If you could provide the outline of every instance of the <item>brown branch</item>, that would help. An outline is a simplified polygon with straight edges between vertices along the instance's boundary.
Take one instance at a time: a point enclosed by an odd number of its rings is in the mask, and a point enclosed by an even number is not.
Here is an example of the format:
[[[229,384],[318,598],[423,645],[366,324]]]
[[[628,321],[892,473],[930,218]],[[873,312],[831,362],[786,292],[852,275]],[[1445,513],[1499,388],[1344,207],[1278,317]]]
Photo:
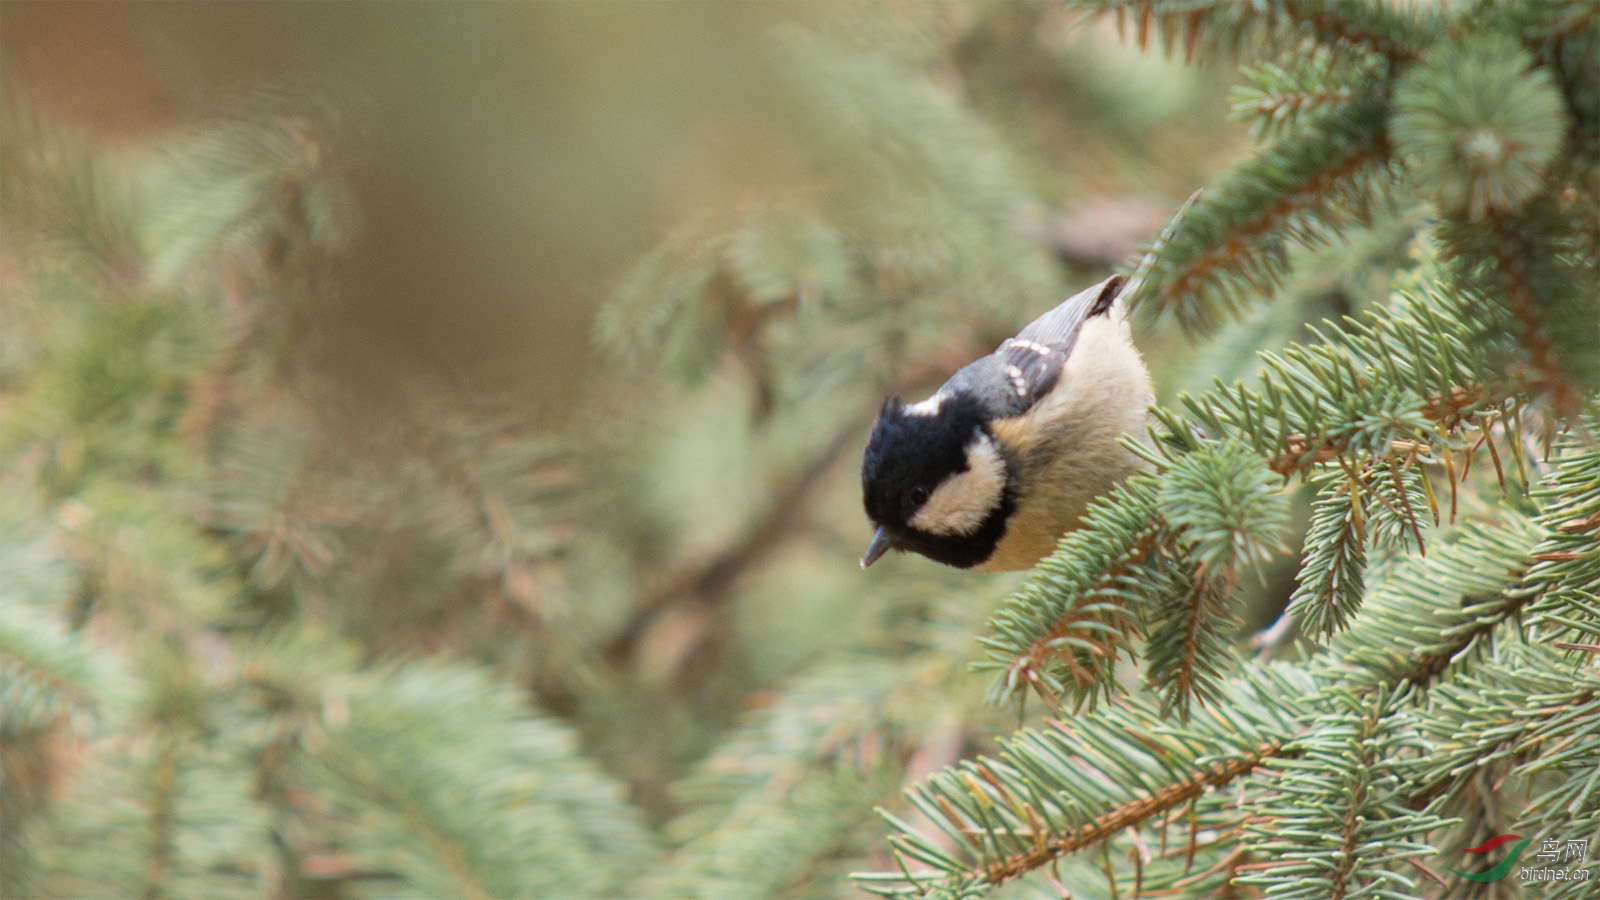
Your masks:
[[[1204,794],[1206,790],[1224,786],[1236,778],[1254,771],[1266,759],[1283,756],[1286,741],[1273,740],[1265,743],[1243,757],[1211,766],[1183,781],[1164,787],[1147,797],[1115,808],[1064,836],[1048,838],[1027,852],[1009,855],[985,868],[984,879],[988,884],[1000,884],[1053,861],[1061,856],[1102,840],[1126,828],[1135,826],[1156,815],[1184,804]]]
[[[1235,850],[1204,871],[1189,875],[1172,883],[1174,888],[1186,888],[1199,883],[1225,869],[1231,872],[1226,880],[1231,883],[1234,874],[1243,871],[1250,871],[1269,865],[1281,864],[1276,862],[1251,864],[1247,862],[1250,855],[1248,850],[1240,848]]]
[[[646,636],[671,613],[683,611],[707,622],[706,614],[727,604],[744,574],[765,561],[790,540],[805,522],[806,501],[868,425],[861,417],[852,417],[802,470],[773,495],[772,500],[737,542],[707,561],[678,568],[655,579],[638,602],[632,618],[605,649],[605,658],[615,666],[635,659]],[[918,387],[947,375],[988,350],[975,343],[960,343],[943,350],[899,379],[901,384]],[[545,688],[551,702],[560,703],[559,688]]]
[[[1565,534],[1579,534],[1592,531],[1600,530],[1600,511],[1586,517],[1571,519],[1560,523],[1556,526],[1556,530]]]
[[[1159,284],[1157,296],[1164,306],[1171,306],[1175,300],[1189,293],[1193,284],[1209,279],[1216,271],[1230,265],[1249,252],[1249,245],[1261,237],[1278,230],[1289,217],[1308,207],[1334,184],[1373,162],[1387,158],[1391,151],[1388,139],[1382,136],[1371,144],[1356,147],[1339,160],[1315,173],[1295,190],[1289,191],[1255,214],[1253,219],[1232,230],[1225,241],[1208,248],[1184,266],[1172,277]]]
[[[686,600],[704,609],[716,609],[727,602],[744,573],[767,559],[788,540],[803,523],[807,499],[857,438],[862,425],[853,418],[810,463],[776,494],[759,519],[746,530],[741,540],[703,564],[679,570],[664,577],[640,600],[633,618],[607,649],[606,656],[614,662],[633,658],[642,639],[668,611]]]
[[[1180,690],[1179,702],[1175,703],[1182,721],[1187,722],[1189,713],[1189,701],[1194,692],[1195,676],[1208,611],[1210,606],[1210,587],[1201,567],[1197,572],[1190,594],[1190,603],[1185,619],[1184,640],[1176,683]]]
[[[1482,408],[1483,404],[1473,402],[1474,398],[1468,387],[1461,385],[1453,385],[1446,395],[1431,395],[1426,398],[1421,412],[1426,418],[1439,424],[1447,429],[1451,429]]]
[[[1457,385],[1450,389],[1448,396],[1432,395],[1424,399],[1420,413],[1448,433],[1483,410],[1494,407],[1516,393],[1509,385],[1503,397],[1480,398],[1473,395],[1467,386]],[[1268,469],[1281,476],[1288,477],[1310,466],[1333,461],[1348,452],[1347,446],[1326,437],[1319,438],[1295,433],[1287,438],[1284,450],[1267,461]],[[1429,448],[1410,441],[1395,441],[1392,448],[1415,457],[1417,450]]]
[[[1283,452],[1267,461],[1268,468],[1276,474],[1287,477],[1307,467],[1339,459],[1343,451],[1330,440],[1324,439],[1312,446],[1304,435],[1290,435],[1286,443],[1286,448]]]
[[[1078,594],[1079,603],[1056,620],[1049,629],[1031,642],[1025,651],[1012,661],[1008,674],[1013,682],[1024,681],[1032,684],[1053,705],[1059,705],[1059,699],[1048,695],[1038,671],[1057,654],[1052,646],[1055,641],[1074,633],[1079,623],[1089,618],[1079,608],[1083,600],[1101,594],[1127,573],[1131,566],[1156,550],[1159,528],[1152,526],[1146,528],[1122,556],[1102,573],[1090,587]],[[1078,662],[1075,654],[1067,654],[1067,663],[1077,684],[1088,685],[1096,681],[1095,673]],[[1126,629],[1122,629],[1123,640],[1108,636],[1105,644],[1096,643],[1102,658],[1114,657],[1126,640]]]
[[[1498,614],[1488,621],[1483,621],[1459,634],[1454,641],[1438,652],[1415,657],[1416,664],[1409,668],[1398,681],[1424,688],[1449,666],[1457,656],[1466,651],[1480,639],[1491,633],[1500,625],[1517,614],[1544,595],[1542,590],[1527,590],[1523,595],[1500,594],[1503,604]],[[1512,573],[1509,580],[1520,581],[1524,573]]]
[[[1304,15],[1301,20],[1313,28],[1319,39],[1328,42],[1341,42],[1366,48],[1396,62],[1412,62],[1420,58],[1420,50],[1404,45],[1370,29],[1359,27],[1332,9],[1319,3],[1296,3],[1288,3],[1285,7],[1291,15],[1311,11],[1311,15]]]
[[[1421,51],[1357,23],[1318,2],[1289,2],[1278,8],[1289,20],[1310,27],[1316,39],[1327,44],[1345,44],[1367,49],[1398,62],[1410,62],[1420,58]],[[1135,39],[1140,51],[1148,51],[1152,36],[1160,35],[1169,51],[1175,40],[1182,39],[1185,62],[1194,62],[1209,11],[1201,6],[1181,12],[1160,12],[1154,3],[1146,1],[1130,9],[1126,6],[1117,6],[1116,11],[1118,34],[1124,33],[1129,18],[1134,19]],[[1272,21],[1270,12],[1257,12],[1270,39],[1282,40],[1288,30],[1282,21]],[[1223,6],[1231,5],[1234,0],[1228,0]]]
[[[1359,834],[1364,820],[1358,813],[1358,804],[1350,804],[1345,807],[1342,834],[1343,852],[1339,854],[1338,868],[1331,880],[1332,900],[1344,900],[1348,892],[1347,881],[1356,863],[1360,858]],[[1375,718],[1363,717],[1363,739],[1368,737],[1379,728],[1382,713],[1380,708],[1374,712]],[[1367,748],[1361,761],[1360,771],[1366,771],[1372,764],[1370,745],[1364,742],[1360,745]]]
[[[1526,261],[1527,249],[1515,227],[1513,217],[1502,214],[1491,216],[1490,225],[1494,238],[1491,251],[1498,268],[1503,275],[1506,297],[1512,315],[1518,326],[1522,346],[1528,350],[1531,365],[1540,387],[1550,398],[1558,414],[1575,419],[1581,407],[1581,401],[1561,357],[1561,352],[1550,339],[1529,287]]]
[[[1349,101],[1353,95],[1351,88],[1343,87],[1338,89],[1277,94],[1269,94],[1261,97],[1249,105],[1259,114],[1275,118],[1288,109],[1298,113],[1305,110]]]
[[[172,878],[175,852],[176,807],[179,773],[177,738],[167,729],[157,736],[157,749],[150,776],[149,816],[146,825],[148,836],[147,848],[148,858],[142,894],[143,900],[155,900],[167,896]]]

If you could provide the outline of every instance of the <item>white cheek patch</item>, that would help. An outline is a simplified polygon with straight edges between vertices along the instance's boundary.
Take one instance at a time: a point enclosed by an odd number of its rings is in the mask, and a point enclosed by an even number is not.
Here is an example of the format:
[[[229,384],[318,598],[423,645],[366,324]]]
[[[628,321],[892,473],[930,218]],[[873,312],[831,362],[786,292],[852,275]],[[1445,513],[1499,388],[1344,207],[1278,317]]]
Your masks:
[[[943,396],[937,393],[922,401],[904,407],[904,411],[907,415],[923,417],[932,417],[937,415],[942,404]]]
[[[967,470],[953,474],[942,481],[908,523],[913,528],[933,535],[953,535],[974,533],[991,513],[1002,503],[1006,477],[1004,462],[993,439],[987,435],[981,435],[966,446]]]

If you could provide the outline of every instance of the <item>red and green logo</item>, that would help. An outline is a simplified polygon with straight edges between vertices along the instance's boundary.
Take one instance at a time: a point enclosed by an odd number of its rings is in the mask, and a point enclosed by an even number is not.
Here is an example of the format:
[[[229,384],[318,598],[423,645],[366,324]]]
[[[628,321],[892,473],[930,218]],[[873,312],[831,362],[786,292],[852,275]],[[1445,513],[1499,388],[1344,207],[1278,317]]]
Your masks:
[[[1531,839],[1514,834],[1501,834],[1477,847],[1469,848],[1463,851],[1470,854],[1481,854],[1490,852],[1511,841],[1518,841],[1504,861],[1484,872],[1471,873],[1448,867],[1454,873],[1469,880],[1482,883],[1498,881],[1508,875],[1512,870],[1519,856]]]

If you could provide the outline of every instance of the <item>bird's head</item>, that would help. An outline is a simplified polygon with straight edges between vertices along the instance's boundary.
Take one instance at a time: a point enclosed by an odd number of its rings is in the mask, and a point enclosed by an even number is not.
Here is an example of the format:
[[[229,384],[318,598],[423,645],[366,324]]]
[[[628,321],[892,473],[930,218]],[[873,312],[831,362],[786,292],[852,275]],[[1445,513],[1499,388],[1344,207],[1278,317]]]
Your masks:
[[[1002,535],[1013,503],[1006,460],[997,442],[985,427],[981,406],[975,399],[958,394],[938,394],[917,404],[905,405],[895,396],[886,401],[875,423],[863,461],[862,477],[865,510],[877,529],[861,564],[866,567],[891,549],[912,551],[949,565],[965,569],[980,564],[992,554]]]

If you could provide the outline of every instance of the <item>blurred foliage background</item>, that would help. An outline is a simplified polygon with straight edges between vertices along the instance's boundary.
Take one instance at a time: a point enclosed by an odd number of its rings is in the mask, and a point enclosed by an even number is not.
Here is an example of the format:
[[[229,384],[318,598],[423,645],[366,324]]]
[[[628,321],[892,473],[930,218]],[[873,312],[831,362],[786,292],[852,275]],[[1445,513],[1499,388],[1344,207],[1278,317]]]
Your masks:
[[[924,393],[1070,291],[1132,264],[1194,189],[1249,153],[1251,130],[1227,117],[1237,72],[1141,52],[1114,23],[1047,3],[5,3],[0,13],[0,649],[0,889],[9,896],[841,896],[851,870],[894,868],[877,805],[924,825],[902,788],[994,745],[1020,715],[985,703],[985,679],[967,670],[985,619],[1021,579],[971,576],[907,556],[858,570],[869,529],[860,508],[857,463],[871,417],[886,392]],[[1306,336],[1305,324],[1370,308],[1409,266],[1423,215],[1404,205],[1365,217],[1335,254],[1312,240],[1278,296],[1197,347],[1167,326],[1138,334],[1165,398],[1259,371],[1257,352]],[[1241,588],[1235,643],[1277,619],[1295,588],[1291,553]],[[1286,512],[1294,534],[1305,532],[1311,494],[1301,489]]]
[[[888,389],[926,390],[1062,295],[1127,260],[1197,183],[1242,146],[1243,130],[1224,124],[1227,80],[1122,46],[1113,30],[1045,5],[875,4],[5,4],[4,305],[0,334],[8,607],[60,613],[91,642],[62,644],[81,683],[51,728],[7,749],[7,848],[42,809],[112,793],[126,804],[43,841],[63,854],[12,872],[46,894],[211,894],[225,886],[295,897],[418,891],[461,896],[445,852],[355,783],[311,789],[303,779],[336,695],[357,720],[363,691],[389,715],[356,741],[396,741],[394,769],[369,761],[385,782],[424,757],[467,767],[449,778],[573,779],[572,802],[631,807],[570,810],[538,847],[518,847],[515,827],[494,840],[526,871],[487,895],[613,892],[636,872],[571,853],[684,856],[660,890],[721,874],[732,894],[833,892],[882,840],[873,804],[895,802],[900,784],[985,745],[993,719],[964,663],[981,617],[1014,580],[975,577],[900,558],[862,574],[858,457],[875,404]],[[656,327],[646,310],[660,292],[637,265],[646,254],[701,253],[705,234],[732,234],[708,269],[800,248],[759,246],[766,218],[778,242],[788,221],[815,221],[814,240],[876,257],[871,284],[844,270],[779,272],[805,285],[760,284],[708,352]],[[819,333],[752,339],[764,311],[825,296],[849,305]],[[439,830],[509,827],[463,797],[438,797]],[[814,842],[793,863],[751,876],[762,846],[778,837]],[[101,868],[88,836],[121,824],[129,869]],[[846,808],[821,831],[780,820],[795,802]],[[554,750],[490,746],[479,732],[514,726]],[[745,733],[774,708],[794,720],[766,738]],[[873,107],[908,104],[922,135]],[[458,715],[414,734],[404,716]]]

